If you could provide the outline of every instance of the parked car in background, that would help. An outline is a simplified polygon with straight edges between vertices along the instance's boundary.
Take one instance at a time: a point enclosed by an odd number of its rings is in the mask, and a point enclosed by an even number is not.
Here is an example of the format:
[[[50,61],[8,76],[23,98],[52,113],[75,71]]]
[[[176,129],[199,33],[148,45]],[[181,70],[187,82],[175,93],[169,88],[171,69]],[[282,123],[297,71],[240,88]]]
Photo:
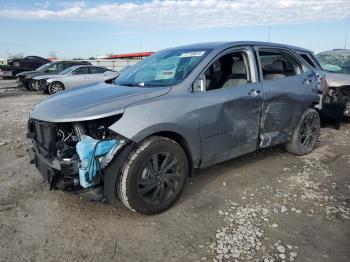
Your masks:
[[[350,117],[350,49],[337,49],[335,50],[327,51],[317,54],[317,58],[326,74],[327,82],[330,90],[327,102],[340,105],[343,107],[344,116]]]
[[[2,65],[0,68],[0,77],[15,78],[16,75],[21,72],[34,70],[43,65],[50,62],[49,60],[36,56],[28,56],[24,58],[16,58],[7,60],[7,65]]]
[[[88,62],[84,61],[57,61],[45,64],[33,71],[27,71],[20,73],[16,75],[17,79],[17,82],[19,87],[24,86],[26,89],[31,90],[35,90],[36,86],[35,88],[36,81],[32,79],[37,76],[57,74],[68,68],[72,66],[79,65],[92,65]]]
[[[36,56],[28,56],[24,58],[20,58],[10,59],[7,61],[7,65],[19,68],[22,70],[34,70],[41,66],[50,62],[50,61],[44,58]]]
[[[67,89],[74,88],[80,86],[94,84],[100,82],[108,81],[117,77],[119,73],[108,69],[103,67],[94,66],[88,65],[82,65],[70,67],[55,75],[44,75],[35,77],[32,79],[37,81],[34,84],[34,90],[42,90],[50,94],[54,94],[62,91]]]
[[[154,214],[166,210],[178,199],[193,168],[203,168],[263,148],[283,144],[289,152],[302,156],[312,151],[318,139],[320,131],[320,121],[318,111],[320,100],[316,75],[290,46],[260,42],[200,43],[198,44],[167,49],[156,53],[127,69],[114,81],[114,85],[102,83],[61,93],[37,103],[31,112],[28,127],[28,137],[32,139],[33,146],[29,150],[30,159],[53,189],[90,191],[100,193],[109,203],[115,203],[117,195],[129,210],[145,214]]]

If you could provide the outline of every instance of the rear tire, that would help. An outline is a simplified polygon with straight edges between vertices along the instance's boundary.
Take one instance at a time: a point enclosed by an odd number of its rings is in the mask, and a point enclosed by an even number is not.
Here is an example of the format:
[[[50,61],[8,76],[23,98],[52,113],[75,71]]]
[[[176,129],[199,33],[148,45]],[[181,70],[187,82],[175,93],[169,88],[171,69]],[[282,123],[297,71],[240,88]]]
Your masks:
[[[292,138],[286,145],[286,149],[291,153],[298,155],[304,155],[312,152],[318,140],[320,133],[320,118],[318,112],[314,109],[309,108],[304,112],[299,121],[297,126],[294,131]]]
[[[185,185],[186,179],[189,173],[189,166],[187,157],[184,151],[179,144],[172,140],[164,137],[158,137],[154,136],[147,139],[143,142],[131,152],[124,165],[117,184],[117,191],[120,199],[125,206],[131,210],[138,213],[148,215],[159,213],[167,209],[173,205],[180,196]]]

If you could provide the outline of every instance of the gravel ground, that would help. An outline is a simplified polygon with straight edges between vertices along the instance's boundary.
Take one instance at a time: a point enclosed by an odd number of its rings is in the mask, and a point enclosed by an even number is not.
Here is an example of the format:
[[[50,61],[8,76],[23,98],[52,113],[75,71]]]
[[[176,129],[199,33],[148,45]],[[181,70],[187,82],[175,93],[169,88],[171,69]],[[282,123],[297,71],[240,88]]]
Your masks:
[[[113,206],[100,202],[90,202],[75,195],[59,191],[50,191],[33,166],[29,164],[26,153],[27,141],[25,136],[28,113],[33,105],[47,96],[15,88],[14,81],[0,81],[0,261],[262,261],[267,262],[276,261],[350,261],[350,122],[345,122],[339,131],[324,127],[316,150],[307,156],[299,157],[289,154],[281,147],[263,150],[196,172],[188,181],[183,195],[173,208],[159,215],[146,217],[129,212],[122,204]]]

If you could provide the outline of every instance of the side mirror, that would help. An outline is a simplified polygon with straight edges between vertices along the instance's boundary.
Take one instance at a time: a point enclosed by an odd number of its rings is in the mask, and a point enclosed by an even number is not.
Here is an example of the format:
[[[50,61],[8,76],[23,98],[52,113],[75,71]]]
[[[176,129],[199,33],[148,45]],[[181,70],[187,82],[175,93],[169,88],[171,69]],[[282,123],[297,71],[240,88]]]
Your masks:
[[[201,75],[194,83],[192,88],[193,90],[193,92],[204,92],[206,89],[206,80],[205,75]]]

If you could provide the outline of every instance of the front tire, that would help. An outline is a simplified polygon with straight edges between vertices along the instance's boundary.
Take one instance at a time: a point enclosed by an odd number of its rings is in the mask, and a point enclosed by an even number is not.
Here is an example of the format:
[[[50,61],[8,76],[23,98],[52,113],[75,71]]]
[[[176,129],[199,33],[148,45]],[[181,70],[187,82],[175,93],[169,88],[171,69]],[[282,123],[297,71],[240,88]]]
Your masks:
[[[29,82],[27,81],[25,81],[24,80],[23,85],[25,88],[26,89],[29,91],[31,91],[29,84]]]
[[[60,82],[57,81],[50,83],[47,89],[48,93],[52,95],[60,92],[64,90],[65,88],[63,84]]]
[[[189,166],[187,157],[181,146],[174,141],[168,138],[155,136],[147,139],[131,152],[125,163],[117,183],[117,191],[120,199],[126,207],[135,212],[147,215],[159,213],[167,209],[174,204],[181,194],[185,185],[186,179],[189,173]]]
[[[297,126],[294,131],[292,139],[286,145],[286,149],[290,152],[297,155],[304,155],[310,153],[314,148],[318,140],[320,133],[320,118],[318,112],[314,109],[309,108],[304,112],[299,121]]]
[[[32,91],[36,91],[36,87],[35,86],[36,80],[30,80],[28,85],[29,87],[28,91],[29,90]]]

